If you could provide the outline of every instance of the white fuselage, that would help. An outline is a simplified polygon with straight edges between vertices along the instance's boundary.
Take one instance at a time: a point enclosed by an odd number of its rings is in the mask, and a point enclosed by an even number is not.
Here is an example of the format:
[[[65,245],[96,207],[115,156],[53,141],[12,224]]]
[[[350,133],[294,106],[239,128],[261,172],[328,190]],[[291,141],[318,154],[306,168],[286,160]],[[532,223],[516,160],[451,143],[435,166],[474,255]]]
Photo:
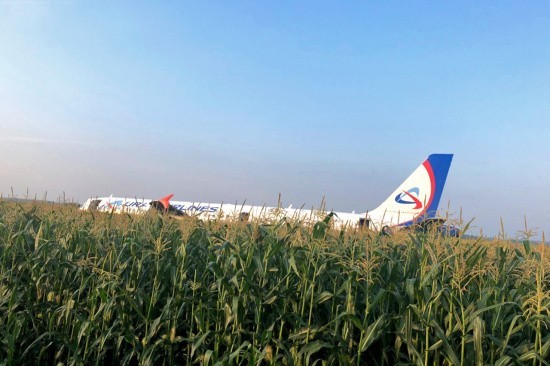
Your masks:
[[[335,212],[332,221],[335,227],[352,227],[360,225],[375,230],[380,230],[385,226],[409,226],[424,220],[434,219],[453,154],[432,154],[375,209],[367,212],[357,213]],[[243,204],[228,204],[208,203],[185,201],[171,201],[172,194],[155,201],[148,199],[105,197],[89,199],[82,205],[82,209],[86,209],[112,212],[145,213],[154,205],[165,209],[170,213],[181,215],[195,216],[207,219],[273,220],[279,219],[284,217],[300,221],[305,224],[311,224],[323,219],[327,215],[327,211],[323,209],[301,209],[261,206],[254,206]]]
[[[255,206],[244,204],[210,203],[183,201],[170,201],[170,206],[177,210],[181,213],[188,216],[201,218],[209,220],[218,219],[229,219],[275,221],[285,217],[292,220],[298,220],[305,224],[311,224],[323,219],[329,213],[321,209],[310,209],[285,207]],[[138,214],[148,212],[151,208],[152,199],[146,199],[111,197],[98,197],[96,198],[89,198],[81,207],[82,210],[92,209],[92,202],[96,202],[94,210],[106,212]],[[333,219],[334,225],[338,227],[357,225],[361,219],[365,219],[367,216],[366,212],[361,214],[340,212],[334,212],[335,216]]]

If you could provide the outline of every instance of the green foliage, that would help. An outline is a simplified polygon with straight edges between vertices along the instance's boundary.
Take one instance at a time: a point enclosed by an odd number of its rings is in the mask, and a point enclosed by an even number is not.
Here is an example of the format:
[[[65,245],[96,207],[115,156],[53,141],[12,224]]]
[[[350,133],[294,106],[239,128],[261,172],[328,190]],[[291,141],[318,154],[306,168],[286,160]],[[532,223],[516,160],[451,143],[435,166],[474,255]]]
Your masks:
[[[550,357],[550,306],[548,258],[526,241],[522,246],[491,246],[479,241],[437,237],[424,232],[402,237],[375,235],[365,230],[336,232],[330,229],[330,215],[310,229],[284,220],[268,225],[238,222],[203,222],[190,218],[176,220],[160,215],[129,216],[81,212],[73,208],[53,209],[22,206],[0,202],[0,363],[6,365],[33,364],[91,364],[304,365],[324,364],[387,365],[401,364],[436,365],[513,364],[548,365]]]

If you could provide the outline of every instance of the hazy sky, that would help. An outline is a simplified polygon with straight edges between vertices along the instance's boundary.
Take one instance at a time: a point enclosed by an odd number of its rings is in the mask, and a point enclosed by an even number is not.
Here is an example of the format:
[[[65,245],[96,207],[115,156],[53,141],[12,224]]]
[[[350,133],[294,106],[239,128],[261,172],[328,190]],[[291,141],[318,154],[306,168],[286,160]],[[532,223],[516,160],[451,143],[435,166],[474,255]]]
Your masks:
[[[529,227],[550,233],[550,3],[546,1],[246,1],[168,1],[164,2],[112,1],[0,1],[0,193],[55,198],[62,194],[81,203],[89,196],[107,195],[155,198],[172,192],[180,200],[276,204],[280,192],[284,204],[317,206],[325,196],[328,208],[343,211],[374,209],[432,152],[455,154],[440,206],[466,221],[475,218],[472,233],[498,234],[501,216],[506,233],[513,238],[522,227],[525,214]]]

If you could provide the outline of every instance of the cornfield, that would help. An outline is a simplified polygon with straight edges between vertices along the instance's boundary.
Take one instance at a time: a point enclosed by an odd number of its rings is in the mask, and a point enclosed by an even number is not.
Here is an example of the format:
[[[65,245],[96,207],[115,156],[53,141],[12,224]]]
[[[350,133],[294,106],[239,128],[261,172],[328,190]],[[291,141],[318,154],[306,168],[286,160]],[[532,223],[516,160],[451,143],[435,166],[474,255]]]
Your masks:
[[[441,237],[433,233],[400,233],[388,236],[361,230],[334,231],[323,221],[310,228],[284,219],[270,224],[176,219],[156,214],[136,216],[80,212],[76,208],[0,203],[0,364],[109,365],[388,365],[403,364],[430,365],[550,365],[550,257],[542,245],[533,246],[527,239],[521,244],[492,241]]]

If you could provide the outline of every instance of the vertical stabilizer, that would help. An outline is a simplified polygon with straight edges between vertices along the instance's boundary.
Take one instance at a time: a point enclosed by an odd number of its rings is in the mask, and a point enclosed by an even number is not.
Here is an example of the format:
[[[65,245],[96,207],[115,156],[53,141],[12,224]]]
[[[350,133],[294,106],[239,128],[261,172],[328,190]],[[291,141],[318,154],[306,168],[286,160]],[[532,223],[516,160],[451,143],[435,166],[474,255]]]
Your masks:
[[[368,213],[369,220],[373,225],[379,229],[384,225],[395,226],[408,226],[423,219],[435,217],[444,186],[453,156],[452,154],[432,154],[378,207]]]

